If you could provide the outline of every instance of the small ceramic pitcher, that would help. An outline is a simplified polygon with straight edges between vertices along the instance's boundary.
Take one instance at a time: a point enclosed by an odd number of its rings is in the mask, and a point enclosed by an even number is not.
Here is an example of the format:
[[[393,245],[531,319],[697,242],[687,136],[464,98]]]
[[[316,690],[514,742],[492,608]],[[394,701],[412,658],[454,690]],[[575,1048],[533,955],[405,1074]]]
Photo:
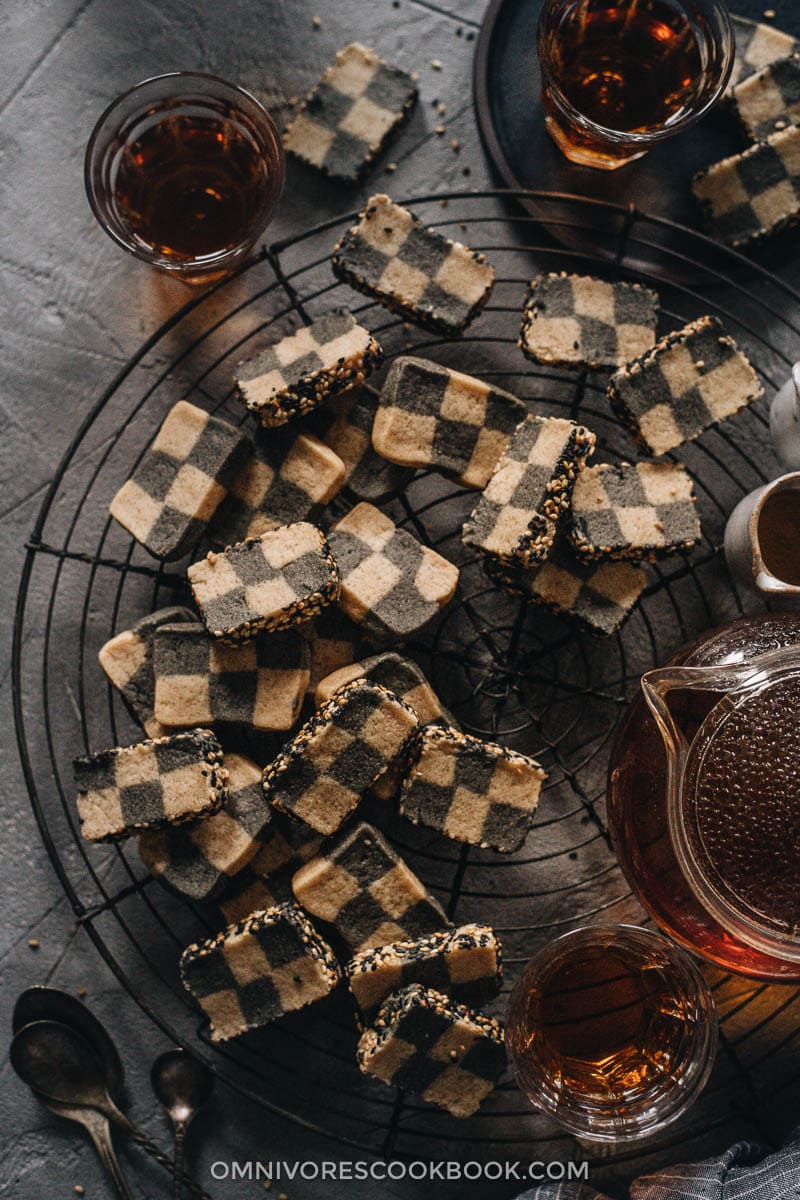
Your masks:
[[[724,546],[727,563],[732,575],[743,584],[767,597],[779,595],[800,596],[800,470],[785,475],[746,496],[735,508],[726,526]]]
[[[800,470],[800,363],[796,363],[792,370],[791,377],[774,398],[770,412],[771,435],[776,454],[784,467],[790,470]]]

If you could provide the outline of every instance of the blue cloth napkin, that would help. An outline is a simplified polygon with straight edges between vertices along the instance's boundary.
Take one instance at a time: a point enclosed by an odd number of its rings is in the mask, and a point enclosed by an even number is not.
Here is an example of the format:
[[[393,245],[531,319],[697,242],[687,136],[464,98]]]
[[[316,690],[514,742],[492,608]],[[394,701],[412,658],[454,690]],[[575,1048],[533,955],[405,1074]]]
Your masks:
[[[630,1200],[800,1200],[800,1127],[781,1150],[773,1151],[755,1142],[739,1141],[720,1156],[697,1163],[672,1166],[651,1175],[641,1177],[630,1186]],[[603,1194],[584,1184],[544,1184],[526,1192],[517,1200],[609,1200]]]

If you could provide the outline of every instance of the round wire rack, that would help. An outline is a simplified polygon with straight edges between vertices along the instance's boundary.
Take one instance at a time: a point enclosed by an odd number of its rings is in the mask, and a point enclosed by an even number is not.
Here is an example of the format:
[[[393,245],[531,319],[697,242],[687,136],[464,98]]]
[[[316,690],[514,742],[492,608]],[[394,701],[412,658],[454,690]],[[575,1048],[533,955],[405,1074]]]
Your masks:
[[[388,358],[410,350],[499,383],[547,413],[579,418],[598,435],[597,461],[620,461],[634,448],[608,407],[603,376],[533,367],[515,344],[528,281],[538,270],[593,270],[650,284],[660,295],[660,332],[667,332],[708,311],[717,314],[753,360],[770,395],[800,354],[800,296],[775,276],[697,233],[638,211],[574,196],[498,191],[426,195],[408,201],[426,222],[486,253],[499,275],[488,307],[459,341],[443,341],[410,327],[332,278],[330,248],[355,214],[322,224],[301,236],[265,246],[238,274],[191,300],[148,339],[92,405],[57,469],[29,540],[18,596],[12,663],[16,733],[32,806],[49,854],[76,916],[121,984],[168,1037],[200,1054],[218,1076],[258,1105],[349,1146],[384,1157],[588,1159],[592,1154],[531,1109],[508,1076],[475,1117],[464,1123],[359,1075],[354,1059],[356,1034],[346,997],[339,995],[234,1043],[215,1047],[176,974],[180,949],[222,925],[214,910],[177,899],[146,875],[133,843],[89,847],[79,835],[70,780],[73,755],[135,740],[141,736],[97,665],[97,651],[108,638],[153,609],[186,597],[184,565],[156,563],[108,515],[108,502],[139,460],[171,405],[182,396],[240,423],[246,418],[230,387],[234,362],[331,307],[346,306],[379,337]],[[460,846],[384,812],[379,821],[399,851],[459,923],[477,919],[492,924],[504,940],[507,979],[498,1012],[523,965],[550,937],[587,922],[646,921],[613,856],[605,816],[605,776],[612,733],[644,670],[661,663],[705,628],[745,613],[748,603],[729,579],[720,551],[725,519],[740,497],[778,472],[769,447],[767,410],[758,404],[680,451],[695,481],[704,534],[696,550],[653,566],[642,599],[617,635],[601,641],[584,635],[563,619],[498,592],[461,544],[458,532],[476,496],[436,475],[419,472],[383,504],[393,518],[462,567],[457,600],[410,650],[465,729],[535,755],[549,773],[535,825],[523,851],[509,857]],[[797,1043],[799,990],[758,984],[709,969],[722,1021],[722,1050],[710,1085],[688,1117],[643,1147],[603,1152],[603,1163],[624,1174],[643,1154],[676,1158],[714,1138],[753,1132],[767,1095],[779,1112],[794,1103],[800,1048]],[[592,234],[594,253],[563,248],[573,231]],[[334,501],[334,513],[355,502],[346,494]],[[760,1133],[767,1139],[776,1131],[766,1115]],[[518,201],[536,202],[539,221]],[[201,542],[187,562],[206,552]]]

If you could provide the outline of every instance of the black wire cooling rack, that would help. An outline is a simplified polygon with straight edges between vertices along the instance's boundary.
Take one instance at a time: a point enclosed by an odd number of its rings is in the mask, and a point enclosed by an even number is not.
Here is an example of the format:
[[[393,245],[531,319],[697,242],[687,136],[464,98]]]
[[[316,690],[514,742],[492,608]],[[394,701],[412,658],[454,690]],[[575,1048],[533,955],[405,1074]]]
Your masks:
[[[508,1077],[474,1119],[463,1123],[360,1076],[354,1064],[355,1032],[345,998],[338,996],[235,1043],[214,1048],[176,976],[181,947],[220,926],[213,912],[174,898],[146,875],[133,844],[97,848],[80,840],[75,814],[69,765],[74,754],[137,740],[137,730],[98,669],[97,650],[107,638],[154,608],[185,597],[183,564],[157,564],[108,517],[108,502],[141,457],[170,405],[184,396],[237,422],[246,419],[231,391],[232,365],[254,348],[334,306],[347,306],[379,336],[389,358],[408,349],[500,383],[543,412],[578,417],[598,434],[597,461],[627,458],[635,449],[608,408],[603,377],[534,368],[515,343],[528,280],[539,269],[595,269],[652,285],[659,290],[661,333],[711,310],[750,354],[770,396],[800,353],[800,296],[768,271],[694,232],[635,210],[565,195],[495,191],[417,197],[409,203],[427,222],[483,251],[497,267],[498,279],[489,306],[458,342],[430,338],[334,280],[328,261],[333,243],[355,214],[266,247],[235,276],[193,299],[148,339],[89,410],[55,474],[31,535],[19,590],[13,651],[14,710],[20,755],[40,833],[77,918],[126,990],[168,1037],[193,1049],[224,1079],[253,1102],[352,1147],[383,1156],[586,1158],[590,1153],[529,1108]],[[738,498],[778,472],[769,448],[767,411],[759,404],[681,451],[695,480],[705,536],[694,552],[655,565],[640,603],[617,637],[595,642],[562,619],[498,593],[460,544],[459,530],[475,496],[432,474],[419,473],[384,505],[394,518],[462,567],[458,596],[432,631],[410,649],[465,728],[535,755],[550,773],[534,829],[523,851],[510,858],[455,845],[384,812],[378,819],[399,850],[457,920],[493,923],[506,945],[507,981],[498,1012],[523,963],[548,939],[582,922],[645,920],[613,856],[605,816],[605,777],[610,740],[641,675],[706,628],[743,613],[747,604],[727,576],[720,550],[725,520]],[[648,1145],[647,1153],[675,1158],[713,1138],[753,1132],[766,1098],[779,1107],[795,1104],[799,992],[710,972],[722,1020],[722,1051],[709,1088],[687,1118]],[[602,1154],[621,1171],[642,1149]],[[538,221],[520,208],[519,199],[537,204]]]

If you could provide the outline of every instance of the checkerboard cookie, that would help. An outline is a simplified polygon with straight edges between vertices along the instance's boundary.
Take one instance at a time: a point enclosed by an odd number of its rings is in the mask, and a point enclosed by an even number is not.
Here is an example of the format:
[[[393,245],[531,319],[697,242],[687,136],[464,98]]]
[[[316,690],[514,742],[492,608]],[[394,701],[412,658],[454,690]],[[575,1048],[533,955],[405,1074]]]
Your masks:
[[[253,858],[270,829],[272,814],[261,789],[261,770],[254,762],[239,755],[229,754],[224,757],[228,774],[228,793],[222,808],[211,816],[176,827],[148,831],[140,834],[138,846],[141,859],[153,875],[173,890],[194,900],[206,899],[216,893]]]
[[[472,1116],[491,1092],[506,1066],[503,1028],[495,1019],[486,1017],[450,1000],[435,989],[413,984],[391,996],[381,1008],[373,1026],[362,1033],[357,1052],[357,1060],[361,1071],[402,1090],[420,1095],[422,1099],[460,1118]]]
[[[151,553],[161,559],[174,560],[186,553],[202,535],[240,468],[251,452],[251,442],[240,430],[185,401],[179,401],[171,410],[133,475],[116,494],[110,505],[111,516]]]
[[[343,461],[346,473],[345,485],[356,499],[378,503],[402,489],[413,475],[413,470],[389,461],[376,452],[372,444],[372,432],[379,395],[369,384],[345,394],[330,405],[331,419],[319,436]]]
[[[529,296],[524,310],[519,345],[526,357],[539,364],[598,370],[617,368],[654,346],[659,298],[656,293],[638,284],[606,281],[598,278],[561,272],[543,275],[531,282]]]
[[[699,540],[701,532],[692,480],[683,467],[671,462],[640,462],[615,465],[605,463],[586,468],[577,480],[568,517],[568,536],[577,555],[584,560],[603,559],[656,560],[682,550],[691,550]]]
[[[329,535],[331,550],[341,573],[340,608],[371,637],[379,641],[401,641],[415,634],[431,621],[452,598],[457,586],[459,574],[458,568],[431,549],[420,544],[410,533],[397,527],[392,520],[372,505],[362,502],[336,524]]]
[[[547,557],[554,542],[558,520],[569,504],[575,481],[595,445],[595,435],[583,427],[563,418],[543,417],[530,414],[514,433],[510,446],[499,462],[477,505],[463,528],[463,543],[500,562],[516,561],[526,565],[541,561]]]
[[[737,113],[751,141],[763,141],[771,134],[796,124],[800,118],[800,56],[796,55],[778,60],[739,83],[732,90],[731,97]]]
[[[264,790],[272,804],[280,810],[299,819],[318,832],[327,835],[336,831],[347,816],[353,811],[368,788],[402,753],[417,726],[416,716],[410,707],[386,689],[358,679],[337,693],[315,713],[264,772]]]
[[[265,833],[263,843],[252,860],[233,880],[218,905],[228,923],[241,920],[253,913],[293,899],[292,878],[300,866],[318,853],[324,841],[316,832],[273,809],[273,817]]]
[[[715,317],[706,316],[665,337],[649,352],[611,377],[608,392],[613,409],[646,453],[656,456],[663,454],[692,439],[761,397],[763,390],[755,370],[733,340],[724,334],[721,324]]]
[[[323,853],[307,862],[295,875],[292,882],[294,894],[299,903],[313,915],[333,926],[353,953],[447,928],[449,924],[442,908],[378,831],[366,823],[360,823],[329,845]]]
[[[262,730],[282,731],[290,729],[299,716],[310,678],[310,646],[295,630],[264,634],[241,645],[229,646],[209,636],[202,624],[163,625],[157,632],[154,652],[155,692],[155,711],[158,720],[171,727],[182,727],[228,722],[240,723]]]
[[[221,552],[210,552],[205,559],[190,566],[187,574],[203,623],[212,636],[232,644],[248,640],[261,631],[274,632],[307,620],[337,598],[339,591],[339,574],[324,535],[320,529],[310,523],[298,522],[241,542]]]
[[[530,829],[546,774],[535,760],[502,747],[448,728],[428,726],[420,730],[411,753],[411,764],[403,783],[400,801],[400,813],[415,823],[434,828],[449,838],[504,852],[512,852],[521,848]]]
[[[369,199],[358,223],[348,230],[334,249],[332,263],[335,275],[357,290],[375,298],[391,310],[429,330],[451,337],[460,334],[485,305],[494,285],[495,271],[482,255],[429,229],[410,211],[396,204],[387,195],[377,194]]]
[[[647,584],[647,576],[641,568],[629,562],[615,561],[583,563],[563,545],[558,545],[544,564],[533,570],[496,565],[487,560],[484,565],[491,579],[504,590],[541,605],[560,615],[570,617],[593,635],[608,636],[617,632],[633,610]]]
[[[109,680],[120,693],[128,709],[151,738],[163,736],[169,731],[155,719],[155,679],[153,663],[154,642],[157,630],[164,625],[173,625],[179,622],[196,622],[196,615],[190,610],[179,605],[158,610],[140,620],[130,629],[118,633],[101,647],[98,657],[101,666]]]
[[[465,374],[419,358],[405,356],[394,360],[383,385],[372,431],[373,446],[385,458],[415,468],[432,468],[449,476],[465,486],[481,489],[486,485],[500,457],[508,448],[513,432],[526,415],[526,406],[512,395]]]
[[[471,924],[452,930],[440,931],[414,939],[365,950],[356,955],[345,967],[347,983],[365,1022],[370,1022],[386,999],[393,993],[414,983],[435,989],[458,1001],[486,1001],[498,993],[502,983],[502,953],[500,941],[488,925]]]
[[[302,1008],[328,995],[338,985],[341,975],[334,953],[302,911],[296,905],[284,904],[254,914],[239,924],[233,925],[212,939],[188,946],[180,960],[181,980],[210,1020],[210,1037],[213,1042],[221,1042],[270,1023],[289,1012]]]
[[[364,650],[364,636],[359,627],[346,616],[336,604],[326,608],[312,620],[297,628],[308,641],[311,652],[311,675],[308,691],[313,698],[319,682],[333,672],[358,660]]]
[[[734,247],[740,247],[797,224],[800,219],[800,127],[792,126],[775,133],[741,153],[727,158],[698,173],[692,182],[692,191],[700,206],[708,229],[717,238]]]
[[[372,50],[358,43],[350,43],[337,53],[334,63],[324,73],[319,82],[302,102],[283,135],[284,148],[291,154],[331,177],[346,183],[355,183],[363,177],[374,159],[409,116],[416,102],[418,93],[415,76],[385,62]]]
[[[800,48],[800,44],[790,35],[768,24],[758,23],[732,15],[735,34],[736,48],[735,60],[730,82],[731,89],[742,80],[778,60],[790,56]]]
[[[291,429],[264,431],[256,440],[256,453],[232,482],[228,496],[217,512],[209,528],[209,537],[214,544],[225,547],[284,525],[306,520],[318,514],[337,493],[345,482],[347,472],[344,462],[329,446],[313,435]]]
[[[234,376],[237,391],[249,410],[267,427],[282,426],[294,418],[312,411],[325,399],[362,383],[382,361],[383,353],[378,343],[367,330],[358,324],[349,312],[332,312],[238,364]]]
[[[227,775],[219,742],[210,730],[199,729],[119,748],[114,748],[73,760],[78,814],[82,835],[89,841],[116,841],[141,831],[209,816],[221,807],[227,795]]]

